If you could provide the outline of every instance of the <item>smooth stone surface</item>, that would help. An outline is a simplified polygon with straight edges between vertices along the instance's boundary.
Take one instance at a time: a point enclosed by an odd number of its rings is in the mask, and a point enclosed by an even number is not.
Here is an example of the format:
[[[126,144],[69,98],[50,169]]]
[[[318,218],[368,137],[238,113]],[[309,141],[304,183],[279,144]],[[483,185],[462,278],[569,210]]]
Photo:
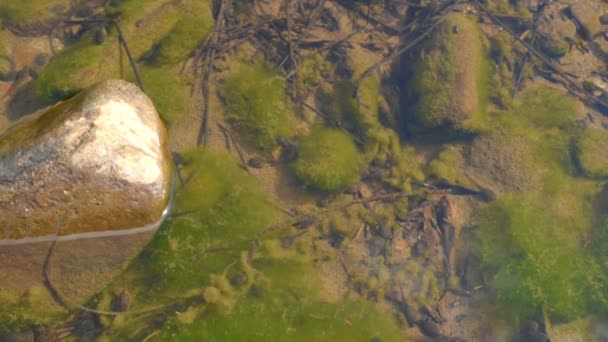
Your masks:
[[[0,136],[0,246],[5,239],[19,239],[55,235],[59,229],[59,235],[136,228],[158,221],[169,202],[172,170],[165,129],[152,103],[135,85],[122,81],[115,80],[100,83],[53,107],[37,118],[12,129]]]
[[[152,103],[135,85],[124,81],[112,80],[100,83],[54,106],[42,114],[19,125],[0,135],[0,280],[0,317],[11,317],[11,307],[16,306],[25,313],[25,324],[43,324],[58,317],[66,306],[84,303],[91,295],[102,289],[141,249],[152,237],[166,215],[170,200],[172,167],[165,128]],[[59,300],[52,290],[60,294]]]

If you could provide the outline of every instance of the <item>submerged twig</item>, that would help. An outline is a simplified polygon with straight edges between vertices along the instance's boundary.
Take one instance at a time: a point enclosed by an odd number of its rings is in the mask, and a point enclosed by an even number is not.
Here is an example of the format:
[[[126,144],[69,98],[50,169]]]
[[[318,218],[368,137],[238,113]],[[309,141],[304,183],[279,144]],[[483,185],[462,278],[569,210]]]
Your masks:
[[[531,54],[538,58],[557,74],[563,78],[566,83],[574,89],[573,93],[590,102],[601,105],[608,108],[608,102],[594,96],[581,87],[578,83],[574,81],[564,72],[546,57],[532,46],[523,40],[499,19],[476,0],[471,0],[480,10],[488,15],[497,25],[501,27],[507,32],[516,40],[529,50]]]
[[[220,123],[216,121],[217,124],[220,129],[228,135],[232,143],[232,144],[237,152],[242,163],[244,169],[249,173],[251,173],[243,154],[240,149],[234,137],[228,128],[227,128]]]

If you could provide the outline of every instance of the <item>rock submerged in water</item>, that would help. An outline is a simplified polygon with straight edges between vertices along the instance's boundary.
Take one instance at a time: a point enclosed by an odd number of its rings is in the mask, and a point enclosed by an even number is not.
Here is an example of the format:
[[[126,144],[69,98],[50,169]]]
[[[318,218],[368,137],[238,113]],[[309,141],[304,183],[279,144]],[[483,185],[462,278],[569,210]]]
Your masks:
[[[72,302],[81,303],[107,283],[148,241],[165,216],[170,201],[172,168],[166,130],[149,98],[134,85],[125,81],[111,80],[97,84],[73,97],[54,106],[41,115],[17,126],[0,135],[0,280],[0,307],[7,305],[1,301],[9,297],[20,298],[30,290],[44,285],[43,268],[50,245],[56,239],[56,244],[47,271],[55,287]]]

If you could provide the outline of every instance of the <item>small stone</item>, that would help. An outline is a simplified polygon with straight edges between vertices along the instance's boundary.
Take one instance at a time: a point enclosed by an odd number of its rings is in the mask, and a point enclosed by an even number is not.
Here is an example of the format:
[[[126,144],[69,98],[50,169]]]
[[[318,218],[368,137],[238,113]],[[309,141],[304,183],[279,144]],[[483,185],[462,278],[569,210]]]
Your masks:
[[[601,30],[599,14],[600,13],[594,4],[592,4],[592,1],[580,1],[575,3],[570,6],[570,11],[573,17],[578,24],[581,30],[582,35],[588,40],[592,40]]]
[[[40,275],[46,271],[55,288],[68,298],[70,303],[81,303],[108,283],[141,249],[150,239],[166,215],[171,191],[172,163],[167,144],[166,129],[151,101],[138,87],[125,81],[112,80],[95,85],[71,98],[55,105],[43,113],[7,131],[0,135],[0,280],[0,293],[6,294],[8,298],[20,298],[28,292],[38,294],[46,288]],[[55,241],[52,257],[46,267],[45,262],[51,241]],[[0,312],[5,303],[0,299]],[[44,299],[52,296],[38,295]]]
[[[263,168],[264,164],[264,161],[258,158],[250,158],[247,163],[248,166],[254,168],[259,169]]]
[[[553,19],[553,20],[546,16],[541,16],[538,21],[537,28],[540,40],[539,41],[541,50],[551,57],[555,57],[556,58],[564,56],[569,50],[572,42],[576,41],[576,26],[571,20],[563,20],[559,18]],[[553,9],[553,5],[548,5],[546,9],[547,11]]]
[[[604,14],[599,17],[599,19],[601,24],[604,25],[608,25],[608,14]]]

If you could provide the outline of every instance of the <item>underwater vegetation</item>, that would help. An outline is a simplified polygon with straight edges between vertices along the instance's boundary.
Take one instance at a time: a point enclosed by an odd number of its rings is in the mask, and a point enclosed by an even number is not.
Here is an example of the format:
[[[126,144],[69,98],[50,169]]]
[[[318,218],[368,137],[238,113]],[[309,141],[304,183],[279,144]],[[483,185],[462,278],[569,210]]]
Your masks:
[[[504,183],[509,193],[483,210],[478,236],[480,241],[479,252],[498,302],[513,319],[522,322],[544,310],[553,321],[569,320],[595,311],[597,304],[605,302],[606,290],[601,284],[605,282],[605,272],[600,268],[601,263],[584,243],[593,232],[593,221],[592,202],[598,191],[593,182],[577,175],[570,147],[577,134],[575,119],[578,107],[574,99],[555,90],[541,87],[525,92],[512,111],[498,113],[494,121],[509,133],[500,137],[502,146],[509,146],[520,154],[516,162],[519,167],[497,171],[496,175],[507,175],[512,179],[527,180],[520,182]]]
[[[208,1],[186,1],[178,5],[156,0],[134,1],[120,1],[116,7],[110,5],[107,11],[120,13],[120,25],[131,52],[137,62],[145,89],[164,119],[170,123],[183,116],[189,109],[189,94],[190,88],[188,79],[179,75],[180,63],[188,58],[196,48],[209,34],[213,25],[210,5]],[[94,40],[94,30],[88,31],[74,44],[70,45],[53,57],[49,65],[42,70],[39,76],[33,83],[33,92],[42,101],[50,103],[63,99],[99,81],[111,78],[125,78],[135,82],[135,77],[124,52],[120,52],[116,30],[108,24],[108,34],[103,43],[97,44]]]
[[[224,88],[227,117],[238,130],[242,132],[246,139],[262,149],[267,150],[275,146],[277,138],[290,136],[293,132],[291,113],[287,103],[286,88],[286,80],[266,62],[257,62],[252,64],[241,63],[231,75],[225,81]]]
[[[227,154],[200,149],[195,149],[182,154],[189,163],[182,170],[188,182],[186,187],[177,189],[175,201],[175,217],[168,221],[138,259],[133,262],[122,277],[114,282],[116,288],[127,285],[134,290],[134,309],[159,305],[169,306],[182,303],[177,312],[165,316],[166,323],[157,333],[157,340],[204,340],[209,341],[244,340],[259,341],[293,339],[297,341],[324,340],[346,337],[354,341],[368,341],[375,337],[387,341],[401,341],[401,330],[391,315],[378,310],[372,304],[346,300],[331,302],[323,301],[319,295],[321,286],[311,255],[284,248],[273,238],[262,240],[251,261],[247,255],[254,234],[267,227],[277,218],[278,212],[264,196],[255,178],[239,168],[235,159]],[[106,321],[107,329],[101,339],[134,338],[148,327],[146,321],[120,317]],[[110,305],[110,301],[102,295],[97,306]]]
[[[608,138],[608,134],[605,130],[595,127],[586,127],[576,141],[576,149],[578,157],[578,161],[583,172],[588,176],[596,178],[604,178],[608,176],[608,151],[607,147]]]
[[[302,140],[298,151],[299,157],[295,164],[295,172],[298,178],[305,184],[321,190],[330,192],[343,189],[350,185],[358,179],[361,171],[361,160],[356,145],[350,136],[341,130],[332,128],[315,128],[309,135]]]

